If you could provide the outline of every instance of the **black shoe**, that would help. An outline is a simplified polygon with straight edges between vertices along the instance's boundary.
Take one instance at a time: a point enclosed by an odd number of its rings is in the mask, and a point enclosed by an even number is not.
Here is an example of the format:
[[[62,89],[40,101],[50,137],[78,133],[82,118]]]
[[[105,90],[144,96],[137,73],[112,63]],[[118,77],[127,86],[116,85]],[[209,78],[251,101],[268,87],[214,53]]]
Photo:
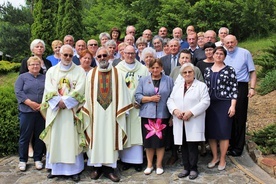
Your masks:
[[[135,164],[135,166],[134,167],[137,172],[141,172],[142,170],[142,164]]]
[[[72,175],[71,177],[74,182],[79,182],[80,181],[80,177],[79,174],[74,174],[76,175]]]
[[[50,172],[47,176],[48,179],[51,179],[57,177],[57,175],[52,175]]]
[[[178,174],[178,178],[182,178],[186,177],[191,173],[187,170],[183,170],[182,172]]]
[[[234,150],[229,150],[227,154],[228,155],[235,157],[241,156],[241,153],[237,152]]]
[[[96,180],[102,175],[102,171],[99,169],[92,171],[90,177],[91,179]]]
[[[104,174],[104,176],[108,178],[112,181],[115,182],[119,182],[120,180],[120,178],[114,173],[107,173],[109,174]]]
[[[128,170],[131,166],[131,164],[127,163],[123,163],[122,171],[123,170]]]
[[[191,171],[189,177],[190,180],[193,180],[197,178],[198,177],[198,173],[195,171]]]

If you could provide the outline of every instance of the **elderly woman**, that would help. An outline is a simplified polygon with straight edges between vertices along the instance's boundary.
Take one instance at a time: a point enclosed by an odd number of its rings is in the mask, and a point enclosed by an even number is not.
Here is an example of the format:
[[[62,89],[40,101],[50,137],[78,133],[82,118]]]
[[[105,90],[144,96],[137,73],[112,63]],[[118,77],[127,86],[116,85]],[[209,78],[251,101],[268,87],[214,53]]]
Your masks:
[[[114,61],[116,53],[116,48],[117,46],[115,41],[113,40],[108,40],[105,44],[104,46],[108,51],[110,55],[109,58],[109,63],[113,64],[111,63]]]
[[[204,32],[198,32],[197,34],[198,40],[197,41],[197,45],[201,48],[205,47],[204,46],[204,42],[205,44],[204,39]]]
[[[170,95],[171,91],[173,87],[173,81],[170,77],[163,74],[162,71],[163,70],[162,63],[160,59],[155,59],[151,61],[149,66],[150,68],[151,74],[150,76],[142,77],[139,82],[136,92],[135,98],[137,103],[141,105],[140,110],[139,116],[141,117],[142,126],[143,144],[146,149],[147,163],[147,167],[144,171],[144,174],[149,175],[153,170],[153,157],[156,151],[157,158],[156,165],[156,174],[161,175],[164,171],[162,165],[165,149],[165,145],[167,134],[167,129],[169,120],[171,116],[166,105],[167,100]]]
[[[163,50],[165,54],[166,55],[170,54],[169,44],[168,46],[168,44],[171,39],[169,38],[164,38],[163,41]]]
[[[144,61],[145,65],[149,70],[150,68],[149,66],[150,62],[151,62],[155,59],[157,58],[156,53],[156,52],[153,48],[149,47],[145,48],[142,52],[141,56],[141,60]]]
[[[86,74],[92,69],[91,65],[93,56],[92,53],[88,52],[90,51],[86,49],[87,50],[82,50],[80,54],[79,53],[80,59],[80,66],[85,70]]]
[[[155,50],[156,50],[157,58],[160,58],[164,56],[165,54],[165,52],[163,50],[163,39],[159,36],[157,35],[153,37],[152,42],[153,45]]]
[[[99,37],[100,43],[101,41],[101,46],[105,46],[105,43],[112,38],[110,37],[109,33],[105,32],[102,33],[100,33]]]
[[[45,74],[46,72],[52,65],[50,61],[46,59],[42,58],[43,54],[45,50],[45,44],[43,40],[39,39],[36,39],[32,41],[30,45],[30,49],[33,55],[39,57],[41,60],[41,64],[40,71],[38,71],[42,74]],[[21,61],[20,74],[27,72],[28,72],[28,67],[27,62],[28,58],[26,58]]]
[[[52,46],[53,53],[54,51],[53,55],[47,56],[46,59],[47,59],[51,62],[52,66],[56,65],[60,60],[60,52],[59,52],[62,45],[63,45],[62,41],[58,40],[54,40],[52,43],[51,47]]]
[[[141,37],[139,37],[136,42],[137,51],[136,55],[136,59],[143,64],[144,64],[144,62],[141,58],[142,52],[147,46],[147,40],[145,38]]]
[[[45,79],[45,75],[39,73],[41,66],[42,61],[38,56],[32,56],[27,61],[28,71],[20,75],[19,76],[15,83],[15,93],[18,103],[18,107],[20,112],[19,116],[20,122],[20,127],[19,150],[19,159],[20,161],[18,166],[20,171],[26,171],[26,164],[28,160],[28,152],[29,142],[33,134],[33,144],[34,154],[33,156],[35,164],[35,168],[39,170],[43,168],[42,159],[44,148],[45,147],[43,141],[39,139],[40,133],[44,130],[45,126],[45,121],[40,112],[40,105],[42,100],[44,88]]]
[[[216,47],[214,43],[210,42],[206,42],[208,43],[205,43],[203,49],[205,53],[206,57],[206,59],[200,60],[198,61],[196,65],[200,70],[202,74],[203,76],[205,71],[205,70],[208,66],[209,67],[213,66],[214,62],[214,58],[213,57],[214,53],[213,52]]]
[[[211,149],[213,157],[212,161],[208,164],[207,168],[214,168],[219,162],[218,169],[219,171],[224,170],[226,166],[226,155],[229,144],[229,140],[231,137],[231,131],[232,127],[233,117],[235,113],[235,108],[238,95],[238,91],[237,89],[238,85],[234,68],[230,66],[225,65],[224,60],[227,53],[225,49],[221,46],[214,48],[214,66],[206,68],[204,75],[205,81],[208,87],[209,93],[211,100],[211,104],[206,113],[206,138],[208,139]],[[218,142],[219,140],[220,153],[220,157],[218,156],[217,149]]]
[[[210,100],[206,84],[195,79],[195,72],[193,64],[189,63],[186,63],[181,66],[180,73],[183,76],[184,80],[180,83],[175,84],[172,92],[167,102],[168,108],[170,112],[173,116],[173,127],[174,141],[175,145],[182,145],[182,158],[184,169],[181,173],[177,174],[180,179],[189,175],[189,179],[193,179],[197,178],[198,174],[197,164],[198,160],[198,142],[205,141],[205,111],[210,104]]]

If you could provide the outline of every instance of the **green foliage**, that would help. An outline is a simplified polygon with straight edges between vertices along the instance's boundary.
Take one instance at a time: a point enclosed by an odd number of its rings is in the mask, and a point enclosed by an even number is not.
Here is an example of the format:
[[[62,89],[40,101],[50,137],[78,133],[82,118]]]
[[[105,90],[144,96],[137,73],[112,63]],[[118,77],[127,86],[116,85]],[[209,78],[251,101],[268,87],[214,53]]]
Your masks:
[[[274,70],[269,72],[268,72],[265,76],[261,81],[258,89],[258,93],[261,95],[265,95],[275,90],[276,90],[276,70]]]
[[[276,40],[272,41],[272,44],[267,48],[262,50],[265,52],[258,58],[256,60],[255,64],[256,64],[262,67],[260,71],[258,73],[258,77],[261,78],[265,77],[270,71],[276,70]],[[267,44],[269,44],[268,42]]]
[[[14,63],[7,61],[0,61],[0,74],[5,74],[11,72],[18,72],[21,65],[21,63]]]
[[[269,125],[263,129],[253,133],[253,141],[257,144],[259,149],[261,150],[263,154],[276,154],[276,123],[272,123],[274,124]]]
[[[4,56],[7,54],[11,56],[13,61],[20,61],[27,55],[29,55],[30,51],[29,46],[29,42],[31,34],[30,31],[30,27],[33,21],[32,15],[27,7],[16,8],[14,7],[9,3],[5,4],[7,5],[0,5],[0,46],[1,50],[4,54]]]
[[[4,156],[16,153],[18,148],[19,128],[18,114],[17,105],[17,101],[14,93],[13,86],[11,86],[11,84],[7,87],[8,86],[2,87],[1,85],[0,90],[0,127],[1,125],[0,134],[0,156]]]
[[[45,42],[46,46],[45,55],[49,55],[52,51],[51,46],[51,42],[56,39],[56,37],[53,33],[55,29],[55,23],[56,21],[55,17],[57,10],[57,4],[56,0],[38,0],[35,4],[33,12],[34,22],[31,27],[32,39],[32,40],[37,39],[41,39]]]

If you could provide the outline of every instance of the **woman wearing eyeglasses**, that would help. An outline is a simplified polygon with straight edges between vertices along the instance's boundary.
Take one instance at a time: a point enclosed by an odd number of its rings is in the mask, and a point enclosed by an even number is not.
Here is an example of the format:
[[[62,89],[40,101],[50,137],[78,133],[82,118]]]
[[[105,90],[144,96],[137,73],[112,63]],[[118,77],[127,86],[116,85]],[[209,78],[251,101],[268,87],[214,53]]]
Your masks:
[[[45,121],[40,112],[40,106],[42,99],[44,88],[45,79],[45,75],[40,74],[39,72],[41,68],[41,59],[36,56],[28,58],[27,63],[28,71],[20,75],[19,76],[15,83],[15,92],[18,103],[18,108],[20,112],[19,116],[20,118],[20,127],[19,150],[19,158],[20,162],[18,166],[20,171],[26,171],[26,164],[28,160],[28,152],[29,142],[32,136],[33,148],[34,152],[33,156],[35,163],[35,167],[39,170],[43,168],[42,159],[44,149],[44,145],[43,141],[39,139],[39,136],[45,127]]]
[[[205,111],[208,107],[210,103],[210,100],[206,84],[195,79],[195,72],[194,65],[190,63],[184,63],[180,69],[180,73],[184,79],[177,83],[176,83],[168,100],[167,105],[170,112],[173,116],[173,125],[174,145],[181,145],[182,153],[182,158],[184,169],[181,173],[178,174],[178,177],[181,178],[189,176],[190,180],[197,178],[198,174],[197,164],[198,160],[198,142],[205,141]]]
[[[229,144],[229,139],[231,138],[231,134],[233,118],[232,118],[235,114],[235,108],[238,95],[238,85],[234,68],[230,66],[225,65],[224,60],[227,53],[224,47],[220,46],[215,48],[213,52],[214,64],[212,67],[207,67],[204,74],[205,82],[207,84],[211,100],[211,104],[206,113],[206,137],[210,145],[213,157],[211,161],[207,166],[209,168],[214,168],[218,163],[218,170],[220,171],[225,169],[226,165],[226,155]],[[219,141],[220,153],[219,157],[217,151],[218,140]]]
[[[45,44],[43,40],[39,39],[36,39],[32,41],[30,45],[30,49],[33,55],[39,57],[41,60],[41,68],[39,72],[42,74],[45,74],[48,69],[52,66],[52,63],[48,60],[42,57],[44,53],[45,49]],[[20,74],[30,71],[28,69],[27,60],[30,58],[26,58],[21,61]]]

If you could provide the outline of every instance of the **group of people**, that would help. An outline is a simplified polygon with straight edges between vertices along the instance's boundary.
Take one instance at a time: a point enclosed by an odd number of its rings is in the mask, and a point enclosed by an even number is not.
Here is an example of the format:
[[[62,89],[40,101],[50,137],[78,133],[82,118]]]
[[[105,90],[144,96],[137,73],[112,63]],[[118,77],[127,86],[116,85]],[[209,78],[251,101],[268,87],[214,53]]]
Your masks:
[[[74,45],[74,38],[70,35],[64,36],[64,41],[56,40],[51,43],[54,54],[44,59],[45,44],[43,40],[37,39],[33,40],[30,47],[33,56],[22,60],[19,76],[15,84],[15,92],[19,106],[20,133],[19,144],[19,169],[25,172],[28,160],[29,144],[33,146],[35,166],[38,170],[43,168],[42,158],[45,153],[46,159],[45,167],[49,170],[48,178],[52,178],[62,175],[69,176],[76,182],[80,180],[80,174],[84,168],[85,156],[87,156],[87,165],[92,167],[91,179],[96,180],[103,175],[114,182],[120,181],[120,177],[115,171],[119,158],[122,163],[122,170],[126,170],[132,167],[138,172],[142,171],[144,151],[147,159],[147,164],[144,174],[149,176],[155,169],[158,176],[164,173],[163,160],[166,148],[172,149],[172,155],[167,164],[174,164],[178,157],[177,151],[181,146],[182,160],[184,168],[179,174],[179,178],[188,177],[192,180],[198,178],[198,145],[201,144],[201,155],[206,154],[205,141],[208,140],[213,157],[206,167],[211,169],[218,165],[218,170],[224,170],[226,166],[226,155],[241,156],[245,142],[245,133],[248,102],[248,98],[255,95],[256,75],[255,68],[250,52],[237,46],[237,38],[233,35],[229,35],[229,30],[224,27],[220,28],[218,34],[220,41],[216,43],[216,33],[212,30],[196,33],[193,26],[188,26],[186,31],[187,37],[183,38],[182,28],[173,28],[172,39],[167,38],[167,28],[161,27],[157,35],[152,38],[152,31],[147,28],[134,44],[136,31],[134,26],[127,26],[124,41],[120,40],[121,31],[117,28],[112,28],[110,34],[106,32],[101,33],[99,37],[101,46],[93,39],[87,41],[79,40]],[[156,163],[153,162],[156,154]],[[218,154],[218,144],[220,150]]]

